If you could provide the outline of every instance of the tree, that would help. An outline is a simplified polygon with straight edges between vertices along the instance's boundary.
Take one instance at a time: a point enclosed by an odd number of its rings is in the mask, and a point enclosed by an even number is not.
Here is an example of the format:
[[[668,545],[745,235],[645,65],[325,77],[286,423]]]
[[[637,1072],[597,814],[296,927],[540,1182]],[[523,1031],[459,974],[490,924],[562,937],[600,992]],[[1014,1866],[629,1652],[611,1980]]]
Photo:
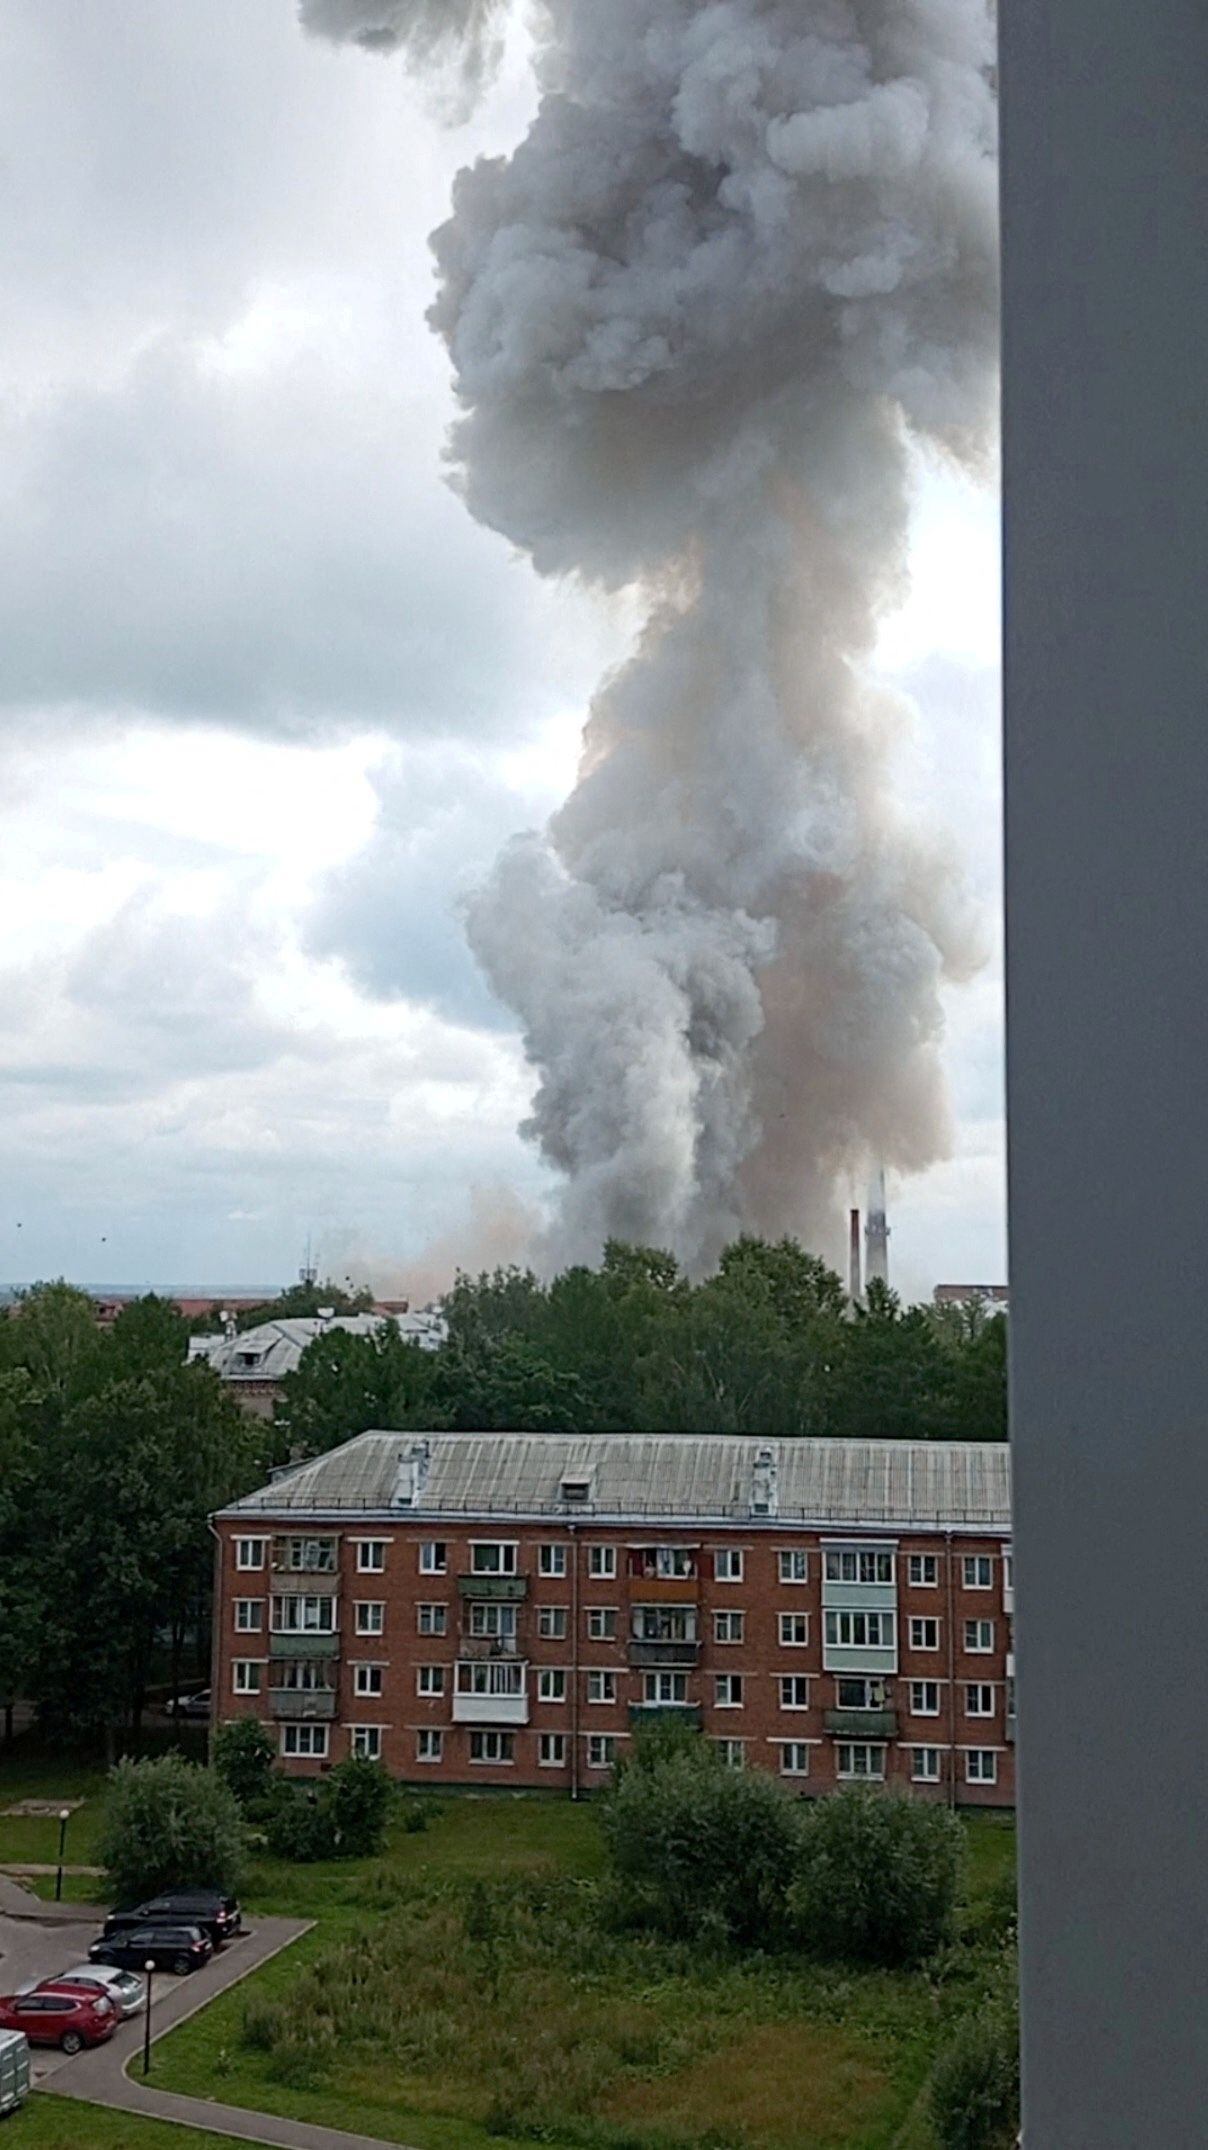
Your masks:
[[[787,1889],[793,1872],[796,1843],[796,1809],[778,1782],[761,1770],[743,1771],[725,1767],[715,1747],[696,1734],[646,1745],[646,1734],[638,1733],[633,1761],[619,1770],[602,1806],[601,1821],[617,1909],[623,1918],[679,1939],[687,1935],[716,1944],[753,1945],[773,1938],[783,1927]]]
[[[930,2089],[931,2116],[940,2150],[1014,2150],[1020,2117],[1019,2021],[1017,1999],[1013,1991],[992,1999],[963,2021],[938,2058]]]
[[[112,1378],[130,1378],[183,1364],[186,1360],[190,1332],[188,1324],[172,1301],[150,1293],[125,1304],[116,1317],[109,1335],[108,1354]]]
[[[802,1943],[824,1957],[894,1968],[921,1962],[952,1936],[962,1843],[960,1824],[947,1810],[902,1796],[855,1788],[813,1803],[804,1813],[788,1906]]]
[[[249,1813],[262,1806],[268,1797],[277,1751],[273,1738],[256,1718],[244,1717],[220,1725],[213,1737],[211,1758],[213,1769],[231,1791],[241,1809]]]
[[[373,1293],[366,1287],[354,1287],[348,1279],[348,1289],[340,1288],[329,1279],[321,1283],[302,1280],[296,1285],[288,1287],[272,1299],[236,1310],[236,1327],[241,1332],[269,1321],[290,1318],[316,1318],[322,1309],[331,1309],[334,1313],[347,1314],[370,1311],[373,1304]]]
[[[379,1763],[355,1754],[337,1765],[324,1782],[320,1798],[328,1820],[337,1857],[369,1857],[381,1852],[393,1791],[391,1780]]]
[[[95,1307],[87,1294],[60,1280],[38,1284],[22,1295],[15,1309],[0,1324],[0,1367],[26,1372],[39,1407],[42,1426],[47,1429],[61,1423],[66,1411],[92,1391],[103,1376],[107,1341],[97,1326]]]
[[[245,1855],[245,1837],[237,1803],[229,1787],[213,1772],[172,1753],[155,1760],[122,1762],[111,1772],[99,1856],[113,1900],[120,1905],[135,1905],[164,1890],[172,1888],[208,1887],[234,1893],[240,1884]]]
[[[296,1370],[285,1376],[276,1415],[278,1425],[288,1431],[291,1446],[305,1456],[317,1455],[370,1428],[400,1428],[420,1422],[435,1385],[434,1354],[402,1338],[397,1323],[390,1320],[368,1336],[333,1327],[311,1339]]]

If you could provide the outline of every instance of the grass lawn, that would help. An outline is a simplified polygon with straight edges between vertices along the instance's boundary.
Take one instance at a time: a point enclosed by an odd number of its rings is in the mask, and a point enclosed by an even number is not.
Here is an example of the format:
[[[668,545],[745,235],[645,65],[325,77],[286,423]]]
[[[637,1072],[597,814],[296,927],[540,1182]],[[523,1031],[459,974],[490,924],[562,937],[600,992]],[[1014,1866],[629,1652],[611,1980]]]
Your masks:
[[[36,2093],[21,2111],[2,2122],[4,2150],[246,2150],[246,2145],[232,2138],[118,2112],[43,2093]]]

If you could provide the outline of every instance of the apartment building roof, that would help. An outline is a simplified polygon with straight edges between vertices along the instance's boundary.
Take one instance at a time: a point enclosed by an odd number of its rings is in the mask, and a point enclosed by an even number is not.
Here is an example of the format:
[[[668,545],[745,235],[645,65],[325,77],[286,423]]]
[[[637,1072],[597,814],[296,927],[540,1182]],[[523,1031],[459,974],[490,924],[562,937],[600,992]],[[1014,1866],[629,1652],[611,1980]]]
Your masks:
[[[189,1340],[189,1359],[204,1359],[221,1378],[234,1382],[278,1382],[297,1369],[305,1349],[318,1336],[338,1329],[356,1336],[370,1336],[394,1318],[404,1339],[435,1349],[443,1339],[444,1329],[439,1317],[425,1310],[394,1315],[376,1312],[334,1315],[327,1319],[312,1317],[290,1317],[268,1321],[229,1337],[224,1334],[197,1336]]]
[[[548,1518],[639,1523],[645,1521],[776,1523],[869,1528],[965,1528],[1007,1533],[1011,1522],[1010,1459],[1007,1444],[922,1443],[684,1435],[487,1433],[368,1431],[311,1462],[297,1465],[221,1512],[226,1516],[422,1518]]]

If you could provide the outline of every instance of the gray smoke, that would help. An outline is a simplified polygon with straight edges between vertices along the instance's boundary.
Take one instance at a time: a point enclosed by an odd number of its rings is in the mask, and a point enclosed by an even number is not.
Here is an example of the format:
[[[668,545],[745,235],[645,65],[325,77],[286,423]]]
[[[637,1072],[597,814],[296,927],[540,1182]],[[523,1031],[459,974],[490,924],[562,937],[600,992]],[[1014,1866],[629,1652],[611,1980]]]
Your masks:
[[[299,0],[301,21],[308,30],[337,42],[352,42],[370,51],[401,52],[416,66],[454,67],[471,95],[492,70],[499,53],[498,28],[507,0]]]
[[[433,236],[442,285],[432,318],[451,351],[461,412],[450,448],[455,481],[475,516],[526,549],[539,570],[646,592],[649,620],[634,658],[601,688],[588,720],[578,785],[547,831],[509,846],[470,916],[471,940],[495,987],[518,1014],[539,1082],[529,1131],[566,1179],[556,1253],[592,1257],[608,1232],[670,1245],[701,1262],[740,1226],[826,1237],[836,1183],[876,1158],[906,1171],[925,1167],[948,1143],[939,988],[977,961],[958,876],[943,853],[901,823],[888,792],[887,757],[894,718],[861,676],[883,611],[904,595],[911,435],[969,461],[987,454],[997,355],[993,22],[982,0],[548,0],[538,10],[541,106],[523,143],[458,175],[452,219]],[[349,16],[419,36],[430,9],[362,2]]]

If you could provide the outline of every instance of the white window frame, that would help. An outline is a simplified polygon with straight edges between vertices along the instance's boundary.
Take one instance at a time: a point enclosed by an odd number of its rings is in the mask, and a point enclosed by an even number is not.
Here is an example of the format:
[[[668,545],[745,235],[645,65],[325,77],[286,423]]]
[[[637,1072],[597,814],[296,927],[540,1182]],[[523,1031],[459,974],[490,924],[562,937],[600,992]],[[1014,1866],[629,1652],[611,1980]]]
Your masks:
[[[993,1560],[990,1555],[963,1555],[963,1588],[968,1591],[989,1591],[993,1589]]]
[[[790,1674],[778,1676],[778,1702],[780,1710],[808,1710],[810,1706],[810,1679],[808,1675]],[[804,1688],[804,1699],[798,1700],[794,1698],[798,1688]]]
[[[939,1556],[934,1553],[911,1553],[908,1557],[908,1580],[911,1587],[938,1588],[939,1582],[938,1562]]]
[[[416,1762],[427,1765],[437,1765],[443,1760],[443,1727],[425,1727],[417,1729],[416,1744]]]
[[[719,1646],[742,1645],[745,1635],[745,1609],[714,1611],[714,1643]]]
[[[895,1581],[895,1554],[885,1547],[831,1547],[824,1551],[824,1580],[828,1583],[882,1587],[891,1587]],[[873,1572],[862,1572],[867,1568]]]
[[[588,1573],[590,1578],[612,1580],[617,1576],[617,1547],[612,1544],[592,1544],[588,1550]]]
[[[808,1582],[809,1555],[807,1550],[798,1548],[784,1548],[779,1550],[778,1557],[779,1582],[783,1585],[802,1585]]]
[[[616,1607],[589,1607],[587,1613],[588,1631],[588,1641],[616,1641],[618,1611]]]
[[[275,1593],[271,1601],[271,1631],[275,1633],[331,1637],[337,1632],[335,1597],[315,1593],[286,1592]],[[286,1607],[294,1608],[294,1618],[287,1622],[283,1614]],[[302,1608],[299,1621],[296,1608]],[[281,1618],[276,1616],[281,1607]]]
[[[539,1639],[559,1641],[567,1639],[569,1624],[569,1608],[563,1604],[552,1606],[538,1606],[537,1611],[537,1632]]]
[[[515,1736],[514,1732],[485,1727],[471,1728],[470,1741],[470,1762],[476,1766],[515,1766]]]
[[[360,1636],[381,1636],[385,1631],[386,1605],[385,1601],[371,1600],[373,1601],[354,1601],[354,1632]],[[375,1613],[379,1616],[375,1624],[369,1617]]]
[[[538,1671],[538,1687],[537,1700],[541,1703],[563,1703],[567,1698],[567,1673],[564,1667],[540,1667]]]
[[[459,1661],[456,1666],[455,1694],[462,1695],[520,1698],[525,1697],[525,1666],[517,1660],[476,1659]]]
[[[714,1688],[714,1708],[719,1709],[741,1709],[745,1707],[745,1695],[744,1676],[740,1673],[722,1673],[715,1675]]]
[[[538,1766],[545,1768],[562,1768],[566,1766],[566,1734],[562,1732],[540,1732],[538,1738]]]
[[[998,1781],[998,1755],[995,1749],[965,1749],[965,1781],[967,1785],[996,1786]]]
[[[470,1541],[471,1574],[477,1577],[515,1577],[518,1567],[518,1541],[489,1539]],[[483,1556],[498,1556],[497,1561]]]
[[[993,1619],[979,1619],[965,1620],[964,1627],[964,1654],[993,1655],[995,1647],[995,1624]]]
[[[927,1654],[939,1653],[940,1645],[940,1624],[937,1616],[925,1616],[911,1615],[909,1622],[909,1646],[912,1651]],[[934,1639],[930,1640],[924,1639],[928,1631],[932,1631]]]
[[[264,1570],[266,1563],[266,1552],[267,1540],[264,1536],[252,1537],[237,1536],[234,1541],[235,1547],[235,1567],[237,1572],[255,1572]]]
[[[448,1541],[421,1541],[418,1550],[418,1573],[425,1575],[445,1575],[448,1571]]]
[[[356,1553],[355,1569],[357,1573],[383,1573],[385,1568],[385,1556],[389,1540],[382,1538],[355,1539]],[[375,1553],[380,1556],[375,1561],[372,1557]]]
[[[911,1780],[920,1783],[939,1783],[941,1779],[941,1749],[936,1746],[916,1746],[911,1747]]]
[[[845,1609],[827,1608],[824,1613],[827,1648],[848,1648],[893,1650],[895,1641],[895,1614],[887,1610]]]
[[[470,1602],[469,1634],[476,1639],[492,1639],[514,1643],[518,1633],[518,1606],[512,1601],[475,1599]]]
[[[417,1633],[421,1635],[441,1637],[447,1635],[447,1623],[448,1607],[445,1601],[418,1601],[416,1607]]]
[[[940,1693],[940,1681],[931,1679],[910,1680],[910,1715],[918,1717],[939,1717],[941,1708]],[[930,1695],[934,1695],[934,1707],[926,1697]]]
[[[735,1769],[742,1769],[746,1767],[748,1741],[740,1738],[718,1737],[714,1743],[718,1749],[724,1766]]]
[[[243,1696],[258,1695],[263,1691],[263,1669],[267,1660],[257,1659],[253,1660],[237,1659],[232,1662],[232,1690],[234,1694]]]
[[[587,1734],[587,1767],[593,1769],[609,1769],[615,1766],[617,1745],[617,1735],[608,1733]]]
[[[779,1642],[782,1647],[808,1647],[810,1639],[810,1616],[808,1612],[781,1612],[778,1616]]]
[[[883,1742],[842,1741],[836,1743],[836,1775],[839,1781],[884,1782],[886,1769],[886,1746]],[[863,1756],[864,1766],[858,1760]]]
[[[617,1698],[617,1673],[610,1669],[594,1669],[588,1671],[587,1682],[587,1703],[593,1706],[604,1706],[615,1705]]]
[[[262,1633],[264,1626],[263,1614],[265,1602],[263,1598],[235,1598],[234,1603],[234,1628],[236,1633]]]
[[[329,1727],[327,1723],[303,1722],[288,1723],[281,1725],[279,1747],[282,1758],[293,1759],[324,1760],[329,1754]]]
[[[964,1715],[972,1719],[993,1719],[997,1713],[995,1685],[989,1682],[965,1682],[964,1687]]]
[[[714,1549],[713,1560],[714,1581],[727,1585],[744,1581],[745,1564],[744,1549],[737,1547],[723,1547]]]
[[[686,1671],[666,1670],[651,1670],[643,1674],[643,1703],[645,1707],[684,1707],[688,1700],[687,1690],[688,1676]]]
[[[799,1740],[783,1740],[776,1743],[780,1751],[779,1772],[782,1776],[803,1777],[810,1775],[810,1748],[808,1742]]]
[[[352,1668],[354,1677],[354,1695],[359,1699],[380,1698],[383,1692],[384,1678],[384,1667],[378,1663],[354,1663]]]
[[[446,1667],[442,1664],[424,1664],[416,1666],[416,1695],[428,1699],[442,1698],[446,1692]]]
[[[350,1728],[350,1754],[374,1761],[381,1761],[383,1738],[386,1727],[379,1725],[362,1725],[358,1724]]]
[[[566,1543],[555,1541],[543,1541],[539,1547],[538,1570],[540,1576],[561,1579],[567,1575],[567,1559],[568,1549]]]

